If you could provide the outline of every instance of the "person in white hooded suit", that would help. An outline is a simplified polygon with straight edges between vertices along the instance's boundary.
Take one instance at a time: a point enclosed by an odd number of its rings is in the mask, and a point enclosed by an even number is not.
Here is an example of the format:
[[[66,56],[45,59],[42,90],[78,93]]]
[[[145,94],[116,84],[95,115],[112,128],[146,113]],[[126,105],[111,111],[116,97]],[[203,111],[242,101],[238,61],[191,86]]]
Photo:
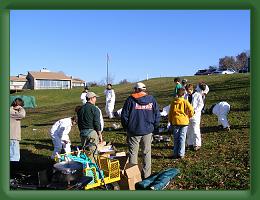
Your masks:
[[[71,127],[77,123],[77,117],[75,116],[71,117],[69,117],[67,118],[61,119],[54,123],[54,124],[50,130],[49,133],[53,142],[54,148],[53,153],[51,157],[53,160],[57,153],[60,153],[62,148],[64,149],[66,153],[71,152],[71,144],[69,136],[70,130],[71,132]]]
[[[115,93],[113,89],[112,90],[112,86],[111,84],[107,84],[107,87],[105,91],[104,92],[105,96],[106,94],[106,105],[105,109],[106,113],[109,118],[113,118],[114,116],[113,117],[113,112],[115,104]]]
[[[218,118],[218,125],[222,125],[222,127],[223,129],[228,131],[230,130],[230,126],[228,121],[227,116],[230,110],[230,106],[227,102],[223,101],[221,102],[220,102],[211,106],[210,110],[210,114],[213,114],[217,116]]]
[[[187,139],[186,139],[188,147],[191,149],[195,150],[195,151],[200,149],[201,145],[201,133],[200,129],[201,113],[202,110],[204,105],[203,98],[203,91],[205,90],[206,86],[205,84],[201,84],[200,87],[200,91],[196,91],[192,96],[192,103],[191,103],[194,109],[194,115],[190,120],[190,121],[187,132]]]

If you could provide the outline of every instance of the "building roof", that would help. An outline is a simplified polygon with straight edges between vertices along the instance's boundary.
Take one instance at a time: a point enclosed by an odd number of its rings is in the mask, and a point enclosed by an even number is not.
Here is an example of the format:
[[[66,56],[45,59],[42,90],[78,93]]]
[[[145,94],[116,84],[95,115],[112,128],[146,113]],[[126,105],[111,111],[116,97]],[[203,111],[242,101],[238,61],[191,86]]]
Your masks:
[[[80,83],[84,83],[86,82],[78,78],[73,78],[72,81],[73,83],[77,83],[75,82]]]
[[[25,82],[28,80],[24,77],[12,76],[10,76],[10,81],[24,82]]]
[[[46,80],[44,79],[51,80],[70,80],[72,79],[64,74],[65,73],[59,72],[36,72],[30,71],[27,73],[32,75],[31,76],[35,79],[42,79]]]

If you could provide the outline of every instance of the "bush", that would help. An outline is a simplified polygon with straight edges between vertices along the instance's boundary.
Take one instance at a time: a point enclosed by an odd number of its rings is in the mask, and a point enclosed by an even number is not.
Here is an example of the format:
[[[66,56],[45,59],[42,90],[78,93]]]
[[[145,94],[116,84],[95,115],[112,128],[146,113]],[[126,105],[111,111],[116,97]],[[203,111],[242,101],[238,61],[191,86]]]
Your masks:
[[[126,80],[128,79],[124,79],[120,81],[119,84],[126,84],[131,83]]]

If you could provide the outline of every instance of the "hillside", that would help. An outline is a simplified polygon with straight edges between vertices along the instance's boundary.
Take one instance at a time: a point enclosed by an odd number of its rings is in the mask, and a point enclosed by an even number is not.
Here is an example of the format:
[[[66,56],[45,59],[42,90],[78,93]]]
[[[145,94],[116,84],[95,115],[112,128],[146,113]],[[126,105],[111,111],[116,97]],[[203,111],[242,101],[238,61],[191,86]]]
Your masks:
[[[181,174],[166,188],[181,190],[179,189],[192,190],[198,189],[207,190],[219,189],[224,190],[244,190],[249,189],[250,185],[250,78],[249,74],[233,74],[231,75],[216,75],[202,76],[180,77],[188,79],[189,82],[195,84],[203,80],[208,84],[210,91],[207,96],[206,108],[209,108],[212,104],[223,100],[228,102],[231,106],[231,111],[228,117],[231,125],[231,132],[225,132],[217,129],[217,117],[206,114],[202,115],[201,129],[202,135],[202,149],[196,152],[191,151],[187,151],[185,159],[181,160],[176,160],[168,159],[167,156],[171,153],[173,144],[172,140],[169,144],[161,143],[155,143],[152,147],[152,172],[157,172],[164,168],[175,167],[181,169]],[[30,95],[35,96],[36,100],[37,108],[33,109],[27,109],[27,116],[22,122],[21,160],[26,170],[33,161],[38,166],[44,167],[46,163],[50,162],[49,157],[52,151],[52,142],[48,135],[48,130],[54,122],[64,117],[70,116],[74,114],[74,109],[77,105],[81,105],[80,96],[82,88],[68,90],[56,90],[26,91],[16,94],[21,95]],[[155,96],[161,108],[169,104],[172,98],[172,93],[174,86],[172,77],[165,78],[157,78],[144,81],[147,87],[149,93]],[[105,119],[105,129],[103,133],[104,139],[113,143],[117,149],[127,151],[125,132],[121,129],[114,131],[109,129],[113,123],[121,123],[116,119]],[[124,101],[132,91],[132,84],[115,85],[114,89],[116,93],[116,110],[122,107]],[[91,90],[101,96],[97,100],[97,104],[101,109],[104,115],[105,99],[103,93],[104,87],[92,87]],[[70,136],[73,145],[80,144],[79,132],[77,127],[73,127]],[[164,119],[161,122],[162,126],[167,123]]]

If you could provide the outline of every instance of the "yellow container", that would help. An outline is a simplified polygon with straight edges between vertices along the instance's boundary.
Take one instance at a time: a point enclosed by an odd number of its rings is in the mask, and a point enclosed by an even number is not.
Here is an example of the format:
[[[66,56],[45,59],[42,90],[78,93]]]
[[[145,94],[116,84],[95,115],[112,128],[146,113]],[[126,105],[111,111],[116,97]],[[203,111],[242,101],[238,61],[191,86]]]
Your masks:
[[[85,186],[85,190],[86,190],[100,186],[104,185],[104,183],[107,184],[115,182],[120,180],[120,167],[119,160],[113,159],[100,155],[99,155],[97,159],[97,162],[99,163],[96,163],[99,168],[99,169],[103,171],[104,179],[102,180],[99,175],[98,169],[95,168],[97,167],[87,167],[83,169],[83,171],[84,175],[93,177],[93,179],[90,183]],[[59,159],[56,155],[55,157],[55,161],[59,163]],[[67,155],[68,155],[76,153],[75,154],[78,152],[69,152],[71,153],[67,153]],[[60,154],[60,156],[64,156],[66,154]]]
[[[88,170],[90,170],[93,172],[94,176],[94,183],[90,184],[89,184],[86,186],[85,187],[86,190],[100,186],[106,184],[118,181],[120,180],[120,168],[119,161],[115,159],[111,159],[106,157],[99,156],[98,159],[98,165],[101,171],[102,170],[104,173],[104,182],[103,180],[98,178],[97,176],[96,169],[94,168],[86,168],[84,169],[87,175],[89,173]]]

